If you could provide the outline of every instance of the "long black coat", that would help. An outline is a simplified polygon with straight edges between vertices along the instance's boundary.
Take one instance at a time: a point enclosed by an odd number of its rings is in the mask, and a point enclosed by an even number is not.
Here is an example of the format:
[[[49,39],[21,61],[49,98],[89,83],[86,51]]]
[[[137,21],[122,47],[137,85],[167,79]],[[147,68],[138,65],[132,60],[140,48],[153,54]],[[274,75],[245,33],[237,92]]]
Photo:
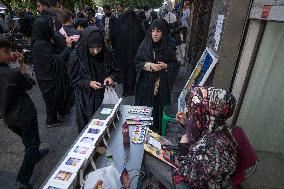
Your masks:
[[[128,11],[120,17],[118,21],[117,28],[116,42],[115,51],[118,63],[120,67],[122,79],[123,89],[123,96],[132,96],[135,94],[136,76],[136,72],[134,60],[137,53],[138,49],[141,44],[143,40],[145,35],[141,24],[139,20],[134,11]]]
[[[70,56],[68,64],[68,69],[69,77],[72,87],[74,87],[75,101],[77,121],[78,130],[81,132],[90,120],[96,111],[101,105],[103,101],[104,95],[104,89],[95,90],[90,87],[90,81],[95,81],[99,82],[103,84],[104,80],[108,77],[111,77],[114,81],[118,80],[120,75],[119,70],[113,57],[111,51],[104,47],[102,51],[95,57],[91,56],[88,51],[88,38],[92,32],[96,32],[100,33],[99,28],[94,27],[90,27],[86,28],[81,37],[79,42],[78,49],[74,49]],[[102,39],[104,37],[101,35]]]
[[[32,52],[33,62],[35,70],[37,81],[46,105],[47,116],[47,120],[51,121],[55,121],[57,118],[57,113],[64,115],[68,112],[72,105],[72,94],[70,91],[70,87],[68,77],[67,69],[65,64],[71,52],[71,48],[67,47],[61,54],[57,55],[53,45],[50,41],[53,35],[52,29],[45,18],[38,18],[34,24],[33,32]]]
[[[135,60],[137,75],[136,93],[135,100],[135,105],[141,106],[145,106],[154,107],[153,111],[154,123],[154,128],[153,128],[156,132],[161,133],[161,125],[162,113],[165,106],[171,104],[171,95],[174,83],[180,67],[178,60],[177,62],[176,53],[174,47],[169,44],[164,36],[158,44],[153,44],[151,36],[151,32],[149,32],[142,43],[139,49]],[[167,70],[162,70],[158,72],[150,72],[143,69],[146,62],[158,63],[158,61],[166,63],[168,67]],[[155,84],[158,79],[160,79],[160,82],[156,96],[154,92],[155,88]],[[164,34],[164,29],[161,23],[158,23],[161,27],[161,29]]]
[[[71,108],[73,103],[72,92],[70,89],[67,70],[65,63],[68,59],[72,49],[68,47],[61,54],[57,55],[54,50],[53,45],[45,41],[36,41],[33,45],[32,55],[36,78],[43,97],[45,102],[48,107],[53,107],[50,113],[54,114],[55,119],[57,113],[64,115],[69,112],[70,108]]]

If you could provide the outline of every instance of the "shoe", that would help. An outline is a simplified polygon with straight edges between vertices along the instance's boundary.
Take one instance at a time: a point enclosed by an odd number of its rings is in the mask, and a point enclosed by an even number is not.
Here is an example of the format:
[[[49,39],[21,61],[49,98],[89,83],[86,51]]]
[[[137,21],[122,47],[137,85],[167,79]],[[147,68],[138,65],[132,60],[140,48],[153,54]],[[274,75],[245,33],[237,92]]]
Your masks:
[[[65,115],[58,114],[58,119],[60,123],[63,123],[65,119]]]
[[[33,189],[33,186],[32,185],[27,183],[28,184],[20,183],[22,182],[17,182],[16,185],[16,189]]]
[[[38,162],[42,159],[49,153],[49,149],[48,148],[44,148],[46,149],[39,150],[39,154],[38,161],[36,162]]]
[[[46,124],[48,128],[56,127],[60,126],[61,122],[58,120],[54,121],[47,121]]]

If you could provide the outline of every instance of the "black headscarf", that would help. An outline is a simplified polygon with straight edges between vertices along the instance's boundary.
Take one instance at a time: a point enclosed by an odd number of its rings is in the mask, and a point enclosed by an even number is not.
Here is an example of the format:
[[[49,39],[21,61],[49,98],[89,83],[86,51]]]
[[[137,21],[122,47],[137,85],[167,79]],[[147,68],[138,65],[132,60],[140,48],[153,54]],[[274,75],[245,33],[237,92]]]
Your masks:
[[[149,74],[155,77],[164,77],[164,75],[168,75],[170,79],[169,84],[169,90],[171,91],[173,86],[173,82],[175,81],[176,76],[179,69],[179,64],[175,63],[171,66],[172,61],[176,61],[175,51],[173,47],[168,43],[165,34],[165,26],[162,20],[155,20],[152,24],[138,51],[135,62],[136,62],[136,66],[137,76],[136,78],[137,82],[139,81],[144,65],[145,62],[158,63],[158,61],[167,63],[168,65],[168,72],[166,73],[162,71],[162,72],[153,73]],[[152,37],[152,29],[154,29],[155,28],[161,30],[162,34],[161,40],[159,42],[155,43],[153,42]],[[154,51],[159,51],[160,52],[160,56],[158,58],[154,56]],[[140,63],[142,62],[143,64]]]
[[[154,130],[161,133],[162,127],[162,115],[164,106],[171,104],[171,94],[174,82],[178,73],[179,65],[177,60],[175,51],[170,44],[166,40],[164,24],[161,20],[155,20],[151,26],[149,31],[147,35],[141,45],[138,52],[135,60],[137,73],[137,80],[135,101],[135,105],[142,106],[150,106],[154,107],[153,111],[154,123]],[[167,68],[165,71],[164,69],[157,72],[151,72],[142,70],[147,62],[157,64],[160,62],[167,64]],[[153,42],[152,35],[152,29],[158,28],[162,32],[162,36],[159,42]],[[158,81],[159,85],[156,92],[156,85]]]
[[[50,40],[53,36],[53,31],[50,26],[48,21],[45,19],[41,17],[39,17],[34,23],[33,27],[32,36],[32,42],[33,44],[36,40],[40,40],[50,42]]]
[[[104,40],[101,33],[99,32],[92,32],[94,33],[90,33],[89,37],[88,35],[88,40],[87,44],[88,48],[103,47],[104,45]]]
[[[158,62],[154,62],[154,56],[153,52],[154,48],[159,48],[163,49],[163,56],[162,60],[157,60],[167,62],[170,57],[168,51],[169,53],[168,45],[166,40],[164,23],[160,20],[155,20],[152,24],[149,30],[140,47],[138,51],[138,54],[142,53],[143,55],[147,60],[149,62],[157,63]],[[152,37],[152,29],[154,29],[156,28],[162,31],[162,37],[160,41],[156,43],[153,42]],[[138,73],[137,74],[137,79],[138,79],[140,74],[143,69],[143,67],[137,69]]]
[[[78,52],[80,56],[80,60],[81,74],[83,74],[85,78],[92,80],[92,75],[93,77],[94,73],[89,73],[92,72],[94,64],[92,64],[92,60],[96,59],[103,62],[104,52],[104,40],[103,35],[98,27],[88,26],[83,32],[79,42],[78,48]],[[90,55],[88,48],[92,48],[93,47],[103,47],[102,51],[94,57]]]

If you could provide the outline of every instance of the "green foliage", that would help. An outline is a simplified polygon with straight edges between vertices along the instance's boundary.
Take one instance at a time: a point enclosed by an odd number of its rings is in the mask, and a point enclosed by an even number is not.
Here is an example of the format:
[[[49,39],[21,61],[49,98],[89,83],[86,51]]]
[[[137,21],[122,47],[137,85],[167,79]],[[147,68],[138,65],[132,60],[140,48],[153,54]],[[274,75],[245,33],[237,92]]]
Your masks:
[[[161,0],[97,0],[95,1],[99,4],[97,5],[108,4],[114,6],[118,3],[123,3],[126,7],[130,8],[134,8],[143,7],[141,6],[147,5],[153,8],[157,8],[161,6],[163,1]]]
[[[118,3],[122,3],[128,8],[136,8],[141,7],[145,5],[148,5],[153,8],[157,8],[161,6],[162,2],[162,0],[59,0],[60,4],[64,7],[70,9],[74,9],[75,7],[76,6],[81,8],[87,5],[94,5],[101,6],[104,4],[109,4],[113,7]],[[33,10],[35,10],[37,0],[20,0],[22,1],[16,0],[3,0],[1,1],[8,9],[13,8],[14,10],[27,8]]]

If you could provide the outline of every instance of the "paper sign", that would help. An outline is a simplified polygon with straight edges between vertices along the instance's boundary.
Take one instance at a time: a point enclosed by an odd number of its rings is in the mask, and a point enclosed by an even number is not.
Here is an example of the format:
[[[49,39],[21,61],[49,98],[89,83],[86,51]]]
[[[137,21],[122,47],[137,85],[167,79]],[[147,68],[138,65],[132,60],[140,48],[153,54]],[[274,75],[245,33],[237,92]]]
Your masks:
[[[218,15],[218,17],[216,27],[214,38],[215,40],[214,50],[216,50],[217,51],[219,47],[219,42],[220,44],[222,30],[224,19],[225,18],[224,15]]]

